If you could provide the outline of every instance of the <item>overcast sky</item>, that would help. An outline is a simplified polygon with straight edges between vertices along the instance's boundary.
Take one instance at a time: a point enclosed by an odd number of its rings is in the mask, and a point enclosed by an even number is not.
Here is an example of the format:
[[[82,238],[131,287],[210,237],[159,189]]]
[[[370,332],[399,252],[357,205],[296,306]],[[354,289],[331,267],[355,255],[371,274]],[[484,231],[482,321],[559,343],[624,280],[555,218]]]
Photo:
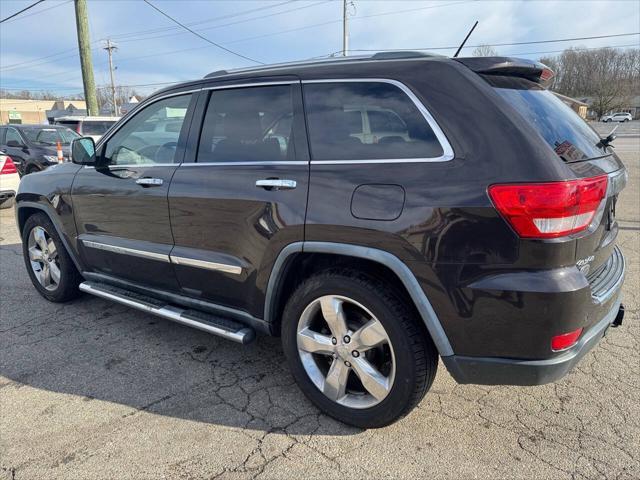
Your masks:
[[[507,43],[640,32],[640,2],[636,0],[606,1],[447,1],[353,0],[350,10],[350,47],[354,56],[359,49],[404,49],[446,47],[459,44],[476,19],[480,22],[468,45]],[[159,8],[209,39],[243,55],[265,63],[290,61],[326,55],[341,50],[342,34],[342,0],[324,1],[244,0],[226,1],[150,0]],[[106,51],[102,49],[104,39],[111,37],[119,48],[114,55],[117,83],[127,85],[149,84],[199,78],[211,71],[254,65],[249,61],[221,50],[177,26],[141,0],[89,0],[89,14],[95,76],[97,85],[107,85],[109,77]],[[0,88],[47,89],[68,94],[82,91],[75,25],[74,7],[72,0],[48,0],[0,26]],[[640,35],[556,43],[497,47],[498,53],[537,59],[547,52],[559,51],[568,47],[639,46]],[[6,18],[35,0],[1,0],[0,17]],[[162,86],[136,87],[145,94]],[[452,55],[455,50],[436,50],[440,54]]]

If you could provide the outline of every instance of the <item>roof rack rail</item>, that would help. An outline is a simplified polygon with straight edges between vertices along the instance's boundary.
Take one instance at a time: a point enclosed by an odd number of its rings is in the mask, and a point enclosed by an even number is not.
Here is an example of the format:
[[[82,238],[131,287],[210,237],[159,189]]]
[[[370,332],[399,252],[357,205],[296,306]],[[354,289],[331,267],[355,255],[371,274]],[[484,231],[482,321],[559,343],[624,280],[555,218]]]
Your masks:
[[[264,65],[227,70],[219,70],[208,74],[203,78],[212,78],[226,75],[237,74],[248,72],[258,72],[267,70],[291,67],[305,67],[325,64],[342,63],[376,60],[392,60],[401,59],[420,58],[437,57],[441,55],[424,52],[412,51],[390,51],[386,52],[379,52],[372,55],[362,55],[346,56],[304,60],[274,64]]]
[[[204,78],[210,78],[228,74],[229,72],[226,70],[222,69],[210,73],[205,76]]]
[[[435,54],[418,51],[384,51],[373,54],[370,58],[379,60],[394,59],[417,58],[423,57],[427,57],[438,56]]]

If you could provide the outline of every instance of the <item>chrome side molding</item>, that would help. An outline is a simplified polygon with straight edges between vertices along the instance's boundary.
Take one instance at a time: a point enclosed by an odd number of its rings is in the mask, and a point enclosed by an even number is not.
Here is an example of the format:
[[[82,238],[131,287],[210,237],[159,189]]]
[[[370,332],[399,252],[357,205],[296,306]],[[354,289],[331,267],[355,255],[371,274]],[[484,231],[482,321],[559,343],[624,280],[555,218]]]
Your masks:
[[[171,255],[169,256],[171,263],[178,265],[188,266],[216,271],[219,271],[238,275],[242,273],[242,267],[233,265],[224,264],[189,258]]]
[[[168,263],[205,269],[238,275],[242,274],[243,268],[240,266],[213,262],[186,257],[176,256],[119,246],[83,239],[82,242],[85,247],[101,250],[119,254],[129,255]]]

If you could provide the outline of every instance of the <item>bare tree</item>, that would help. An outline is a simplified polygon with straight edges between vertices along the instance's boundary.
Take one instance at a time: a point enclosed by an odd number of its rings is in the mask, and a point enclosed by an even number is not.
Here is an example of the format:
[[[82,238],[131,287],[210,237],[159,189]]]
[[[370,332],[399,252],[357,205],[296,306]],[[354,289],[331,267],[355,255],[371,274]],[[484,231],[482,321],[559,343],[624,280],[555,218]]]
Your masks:
[[[541,62],[549,66],[556,74],[551,87],[555,91],[573,97],[592,97],[591,107],[598,117],[612,111],[628,105],[631,97],[640,90],[640,49],[617,50],[612,48],[590,49],[571,48],[556,57],[540,58]]]
[[[116,86],[116,101],[119,107],[120,106],[128,102],[131,97],[135,96],[141,99],[142,97],[135,89],[127,86]],[[111,86],[102,86],[97,89],[98,105],[100,109],[107,108],[111,110],[112,108],[112,103]]]
[[[489,45],[480,45],[473,50],[472,55],[472,56],[477,57],[487,57],[498,56],[498,53],[496,49]]]

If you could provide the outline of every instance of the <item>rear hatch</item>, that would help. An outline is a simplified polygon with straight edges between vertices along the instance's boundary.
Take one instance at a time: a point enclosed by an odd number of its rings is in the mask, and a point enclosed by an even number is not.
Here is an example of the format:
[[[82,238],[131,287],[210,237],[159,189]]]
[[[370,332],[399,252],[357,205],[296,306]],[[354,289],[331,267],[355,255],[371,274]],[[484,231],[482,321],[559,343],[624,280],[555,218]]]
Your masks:
[[[553,72],[541,63],[525,60],[502,57],[456,58],[477,73],[491,85],[496,93],[521,115],[551,149],[550,157],[568,166],[576,178],[589,178],[607,174],[608,178],[606,195],[587,229],[572,235],[576,240],[576,264],[589,278],[601,271],[613,255],[618,228],[615,218],[615,208],[619,193],[626,185],[626,172],[623,165],[611,147],[602,144],[600,136],[567,103],[579,104],[565,97],[563,100],[545,88],[553,76]]]

